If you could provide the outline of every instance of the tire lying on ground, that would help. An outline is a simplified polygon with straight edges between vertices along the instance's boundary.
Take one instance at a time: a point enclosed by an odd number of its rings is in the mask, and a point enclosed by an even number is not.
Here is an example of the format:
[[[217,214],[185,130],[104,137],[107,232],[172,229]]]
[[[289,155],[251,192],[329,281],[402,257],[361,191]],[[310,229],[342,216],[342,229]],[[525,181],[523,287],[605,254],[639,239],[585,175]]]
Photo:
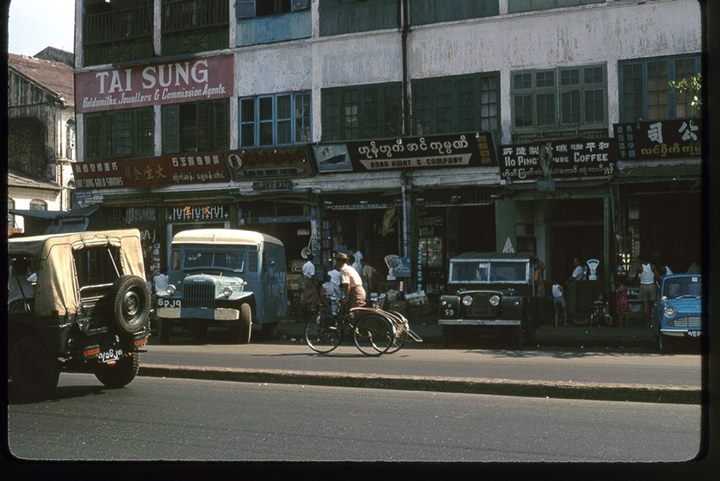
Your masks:
[[[113,320],[118,331],[123,334],[134,334],[142,330],[148,322],[150,309],[150,295],[145,282],[140,276],[124,275],[117,279],[112,286],[111,295]]]

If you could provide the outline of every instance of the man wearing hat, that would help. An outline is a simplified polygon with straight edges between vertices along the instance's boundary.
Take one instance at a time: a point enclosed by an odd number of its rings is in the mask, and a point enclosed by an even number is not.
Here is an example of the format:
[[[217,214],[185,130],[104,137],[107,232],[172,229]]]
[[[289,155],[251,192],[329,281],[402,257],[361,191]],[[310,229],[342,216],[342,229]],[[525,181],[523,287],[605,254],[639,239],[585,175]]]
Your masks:
[[[364,306],[366,302],[366,293],[363,287],[361,278],[358,272],[351,266],[347,264],[348,258],[347,254],[340,252],[335,254],[335,265],[337,269],[341,274],[341,285],[344,296],[345,302],[348,303],[350,308]]]

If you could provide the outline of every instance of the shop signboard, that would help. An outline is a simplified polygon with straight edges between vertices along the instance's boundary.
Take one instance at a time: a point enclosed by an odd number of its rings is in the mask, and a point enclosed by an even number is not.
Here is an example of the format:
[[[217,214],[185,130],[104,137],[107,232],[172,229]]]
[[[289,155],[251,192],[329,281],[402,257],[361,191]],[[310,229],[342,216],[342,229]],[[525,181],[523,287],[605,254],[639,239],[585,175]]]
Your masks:
[[[284,147],[249,149],[238,150],[229,152],[227,156],[227,163],[232,179],[239,182],[245,181],[262,182],[269,179],[276,179],[310,177],[313,173],[309,149],[305,145],[295,147]]]
[[[348,144],[317,144],[312,147],[318,173],[345,172],[352,171],[352,165],[348,151]]]
[[[574,139],[572,140],[556,140],[524,144],[502,145],[500,149],[500,175],[503,180],[514,182],[548,181],[556,179],[602,177],[607,177],[612,175],[615,169],[615,159],[611,154],[610,139]]]
[[[76,112],[82,113],[169,104],[210,100],[231,97],[233,93],[234,77],[234,65],[233,54],[189,59],[166,63],[80,72],[75,75],[75,88]]]
[[[216,221],[227,221],[230,217],[229,209],[224,204],[205,204],[203,205],[186,205],[166,208],[166,221],[172,223],[181,222]]]
[[[454,134],[356,141],[347,143],[347,151],[354,171],[368,171],[478,166],[496,166],[497,162],[492,135],[486,131]]]
[[[182,154],[162,156],[145,159],[119,159],[104,161],[92,161],[78,162],[73,165],[74,176],[77,189],[147,188],[153,188],[180,185],[214,183],[227,183],[230,179],[223,153],[201,153],[199,154]]]
[[[617,124],[613,124],[617,159],[622,161],[631,160],[655,160],[669,158],[684,158],[701,156],[701,130],[700,119],[675,119],[673,120],[647,121]]]

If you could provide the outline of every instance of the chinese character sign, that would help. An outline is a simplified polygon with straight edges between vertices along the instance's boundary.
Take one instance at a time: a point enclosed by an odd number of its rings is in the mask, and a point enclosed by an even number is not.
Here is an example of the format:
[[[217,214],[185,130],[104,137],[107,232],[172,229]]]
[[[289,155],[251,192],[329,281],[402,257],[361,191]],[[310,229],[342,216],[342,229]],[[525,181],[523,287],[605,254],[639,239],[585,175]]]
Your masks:
[[[646,122],[639,122],[614,125],[615,142],[617,149],[617,159],[622,161],[652,159],[697,157],[701,155],[701,131],[699,119],[675,119],[669,120]]]
[[[532,181],[542,179],[605,177],[610,176],[614,173],[615,163],[610,153],[610,139],[574,140],[541,142],[528,144],[502,145],[500,149],[499,161],[501,179],[508,181]]]
[[[230,178],[223,153],[198,153],[156,157],[148,159],[119,159],[111,161],[89,161],[75,163],[73,169],[77,189],[130,188],[148,188],[190,184],[223,183],[229,182]]]

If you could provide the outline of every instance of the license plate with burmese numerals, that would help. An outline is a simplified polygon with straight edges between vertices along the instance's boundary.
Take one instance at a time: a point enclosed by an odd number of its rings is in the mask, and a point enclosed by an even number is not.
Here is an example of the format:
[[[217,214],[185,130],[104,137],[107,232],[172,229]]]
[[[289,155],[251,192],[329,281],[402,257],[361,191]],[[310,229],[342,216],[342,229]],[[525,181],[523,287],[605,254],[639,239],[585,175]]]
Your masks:
[[[114,362],[118,360],[123,356],[124,352],[121,348],[109,348],[109,349],[102,351],[98,354],[98,358],[101,363],[109,363]]]

